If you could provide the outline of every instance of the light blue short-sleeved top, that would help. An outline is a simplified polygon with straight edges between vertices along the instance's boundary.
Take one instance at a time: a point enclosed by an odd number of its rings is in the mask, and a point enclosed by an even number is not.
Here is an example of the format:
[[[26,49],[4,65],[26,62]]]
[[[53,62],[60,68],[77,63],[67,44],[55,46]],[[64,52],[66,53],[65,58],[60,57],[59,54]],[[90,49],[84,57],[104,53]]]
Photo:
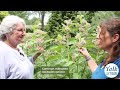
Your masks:
[[[92,79],[108,79],[110,78],[106,76],[104,72],[104,68],[102,68],[103,64],[103,62],[102,62],[93,73],[92,75]],[[118,74],[115,78],[120,78],[120,57],[118,57],[117,60],[116,59],[113,63],[117,65],[119,69],[119,73]]]
[[[18,53],[18,51],[12,48],[6,44],[4,42],[0,41],[0,79],[33,79],[34,77],[34,67],[32,63],[27,57],[24,53],[22,49],[19,47],[18,47],[20,51]],[[20,52],[22,53],[22,55],[19,53]]]

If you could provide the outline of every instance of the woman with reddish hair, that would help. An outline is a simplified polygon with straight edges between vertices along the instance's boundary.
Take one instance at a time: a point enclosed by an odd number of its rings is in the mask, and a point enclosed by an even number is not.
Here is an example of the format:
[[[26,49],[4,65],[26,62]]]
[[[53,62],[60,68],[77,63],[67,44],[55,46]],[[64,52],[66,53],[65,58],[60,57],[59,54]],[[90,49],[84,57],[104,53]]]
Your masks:
[[[91,72],[92,70],[92,79],[101,79],[116,78],[120,78],[120,18],[111,18],[111,19],[101,22],[99,26],[97,37],[97,41],[99,48],[105,50],[107,53],[107,55],[101,64],[100,62],[100,65],[97,65],[97,64],[93,59],[88,52],[86,48],[80,48],[79,50],[85,57],[88,63],[88,67],[89,65]],[[112,66],[111,64],[112,62]]]

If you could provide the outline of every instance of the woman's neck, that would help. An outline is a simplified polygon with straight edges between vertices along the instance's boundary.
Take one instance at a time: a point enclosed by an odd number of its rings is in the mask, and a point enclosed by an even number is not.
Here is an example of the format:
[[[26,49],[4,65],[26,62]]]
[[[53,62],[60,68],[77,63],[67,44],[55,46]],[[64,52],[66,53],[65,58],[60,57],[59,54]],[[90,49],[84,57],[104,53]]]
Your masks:
[[[104,51],[108,51],[107,52],[110,56],[112,53],[111,49],[108,49]]]
[[[5,43],[11,47],[12,48],[18,50],[17,47],[18,46],[9,41],[5,40],[4,43]]]

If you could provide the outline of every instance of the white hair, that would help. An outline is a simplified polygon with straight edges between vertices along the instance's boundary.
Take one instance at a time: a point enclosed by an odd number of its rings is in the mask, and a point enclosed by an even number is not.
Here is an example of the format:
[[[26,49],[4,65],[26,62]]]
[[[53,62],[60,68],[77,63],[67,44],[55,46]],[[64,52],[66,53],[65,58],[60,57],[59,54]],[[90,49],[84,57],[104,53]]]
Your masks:
[[[26,30],[26,25],[24,20],[21,18],[17,16],[13,15],[8,15],[10,16],[6,16],[2,21],[0,27],[0,36],[7,33],[11,32],[13,29],[14,25],[17,25],[17,23],[23,23],[23,24],[25,27]]]

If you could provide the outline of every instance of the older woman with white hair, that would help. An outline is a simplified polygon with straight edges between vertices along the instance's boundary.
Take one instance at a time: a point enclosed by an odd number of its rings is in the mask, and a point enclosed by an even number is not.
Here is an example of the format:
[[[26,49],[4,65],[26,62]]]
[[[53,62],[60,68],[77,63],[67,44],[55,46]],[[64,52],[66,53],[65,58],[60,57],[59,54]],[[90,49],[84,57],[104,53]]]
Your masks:
[[[0,40],[1,38],[0,43],[0,79],[33,79],[34,77],[34,68],[33,64],[35,60],[44,50],[41,46],[40,51],[41,52],[36,53],[33,57],[29,59],[24,52],[18,45],[24,41],[25,32],[26,30],[26,26],[25,21],[21,18],[17,16],[11,15],[10,16],[6,16],[1,23],[0,28]]]

